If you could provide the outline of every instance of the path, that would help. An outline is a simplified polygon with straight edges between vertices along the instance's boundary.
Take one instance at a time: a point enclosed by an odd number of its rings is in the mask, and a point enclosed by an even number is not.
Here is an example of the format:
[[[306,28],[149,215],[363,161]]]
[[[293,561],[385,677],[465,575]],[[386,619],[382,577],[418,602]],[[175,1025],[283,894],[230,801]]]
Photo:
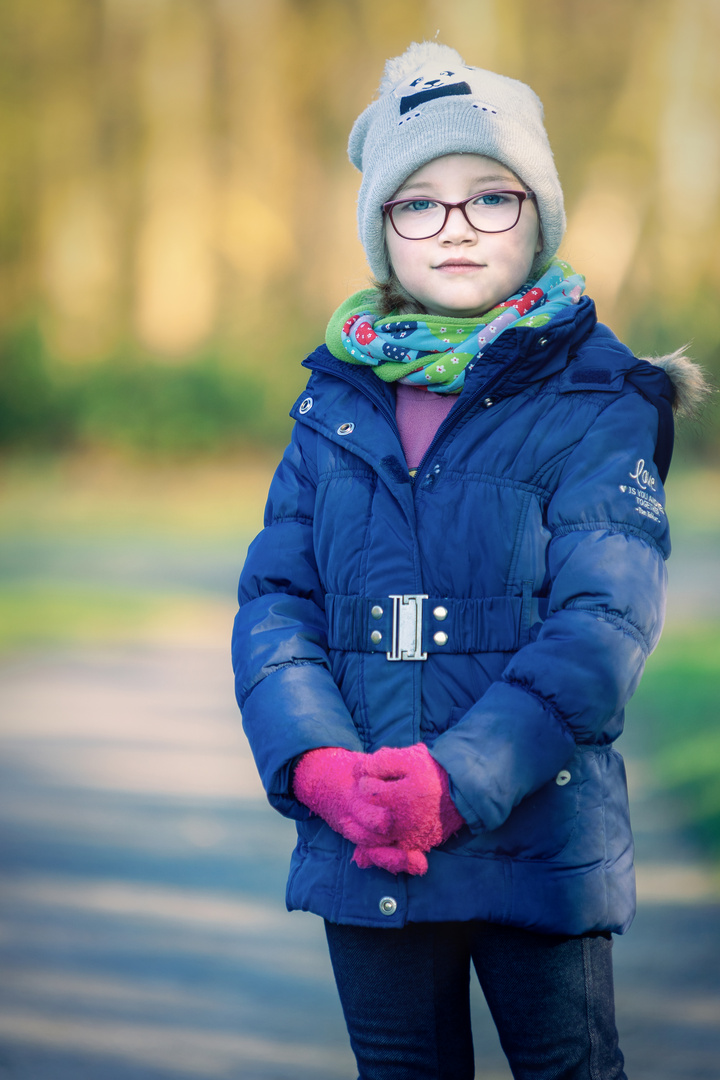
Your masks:
[[[352,1080],[355,1075],[318,919],[284,910],[284,881],[294,827],[270,810],[260,789],[235,710],[225,640],[211,635],[180,643],[19,654],[0,663],[0,1077],[22,1080]],[[720,1076],[720,889],[677,832],[671,805],[659,798],[637,764],[643,747],[632,741],[621,747],[629,758],[639,865],[640,911],[631,932],[615,944],[619,1025],[630,1080],[718,1080]],[[509,1074],[483,1003],[478,993],[474,1002],[479,1079],[508,1080]]]

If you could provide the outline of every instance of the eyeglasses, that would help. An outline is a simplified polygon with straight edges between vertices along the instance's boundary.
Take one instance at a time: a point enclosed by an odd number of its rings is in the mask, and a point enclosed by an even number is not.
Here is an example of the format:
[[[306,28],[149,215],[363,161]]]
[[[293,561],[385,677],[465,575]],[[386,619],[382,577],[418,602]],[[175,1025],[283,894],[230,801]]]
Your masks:
[[[479,233],[499,233],[511,230],[518,223],[524,200],[535,198],[534,192],[527,190],[490,190],[474,194],[461,202],[445,202],[441,200],[418,197],[393,200],[383,203],[382,210],[387,214],[396,233],[404,239],[417,240],[430,238],[441,232],[445,227],[450,211],[455,208],[460,209],[468,224]]]

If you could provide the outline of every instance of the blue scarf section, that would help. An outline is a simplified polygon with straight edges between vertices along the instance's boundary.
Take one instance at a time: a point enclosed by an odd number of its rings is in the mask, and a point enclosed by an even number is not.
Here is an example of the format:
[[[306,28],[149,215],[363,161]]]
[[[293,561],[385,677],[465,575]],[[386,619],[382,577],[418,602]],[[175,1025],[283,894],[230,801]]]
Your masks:
[[[483,315],[469,319],[434,315],[387,317],[378,320],[372,308],[373,291],[366,290],[350,297],[334,315],[328,328],[327,344],[334,355],[351,363],[371,365],[381,380],[388,382],[401,381],[440,393],[458,393],[464,384],[465,374],[501,334],[513,328],[543,326],[567,306],[578,303],[584,290],[585,280],[566,262],[555,258],[538,281]]]

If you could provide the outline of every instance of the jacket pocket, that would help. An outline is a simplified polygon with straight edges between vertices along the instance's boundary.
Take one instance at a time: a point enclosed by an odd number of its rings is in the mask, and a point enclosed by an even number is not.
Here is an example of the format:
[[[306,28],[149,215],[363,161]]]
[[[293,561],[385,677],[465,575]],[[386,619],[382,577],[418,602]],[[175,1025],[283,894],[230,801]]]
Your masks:
[[[299,847],[307,852],[311,850],[324,851],[328,853],[334,853],[337,849],[341,838],[324,820],[316,816],[296,823],[299,842]]]
[[[438,737],[446,731],[455,726],[463,717],[468,712],[470,705],[466,707],[452,707],[439,723],[431,726],[424,719],[421,725],[421,737],[430,747]]]
[[[459,854],[507,857],[528,860],[561,860],[564,852],[570,847],[579,826],[582,795],[591,780],[586,759],[593,756],[578,751],[568,764],[540,789],[523,799],[499,828],[476,834],[464,829],[446,845],[446,850]]]

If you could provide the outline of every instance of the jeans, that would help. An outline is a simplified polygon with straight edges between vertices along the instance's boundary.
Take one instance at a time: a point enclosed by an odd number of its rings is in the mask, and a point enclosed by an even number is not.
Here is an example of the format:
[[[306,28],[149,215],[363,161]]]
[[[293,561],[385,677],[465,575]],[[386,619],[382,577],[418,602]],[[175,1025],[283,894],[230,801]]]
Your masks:
[[[325,923],[334,973],[361,1080],[472,1080],[475,1074],[469,1000],[470,966],[472,960],[515,1080],[626,1080],[615,1024],[610,935],[556,936],[480,922],[410,924],[396,931]]]

